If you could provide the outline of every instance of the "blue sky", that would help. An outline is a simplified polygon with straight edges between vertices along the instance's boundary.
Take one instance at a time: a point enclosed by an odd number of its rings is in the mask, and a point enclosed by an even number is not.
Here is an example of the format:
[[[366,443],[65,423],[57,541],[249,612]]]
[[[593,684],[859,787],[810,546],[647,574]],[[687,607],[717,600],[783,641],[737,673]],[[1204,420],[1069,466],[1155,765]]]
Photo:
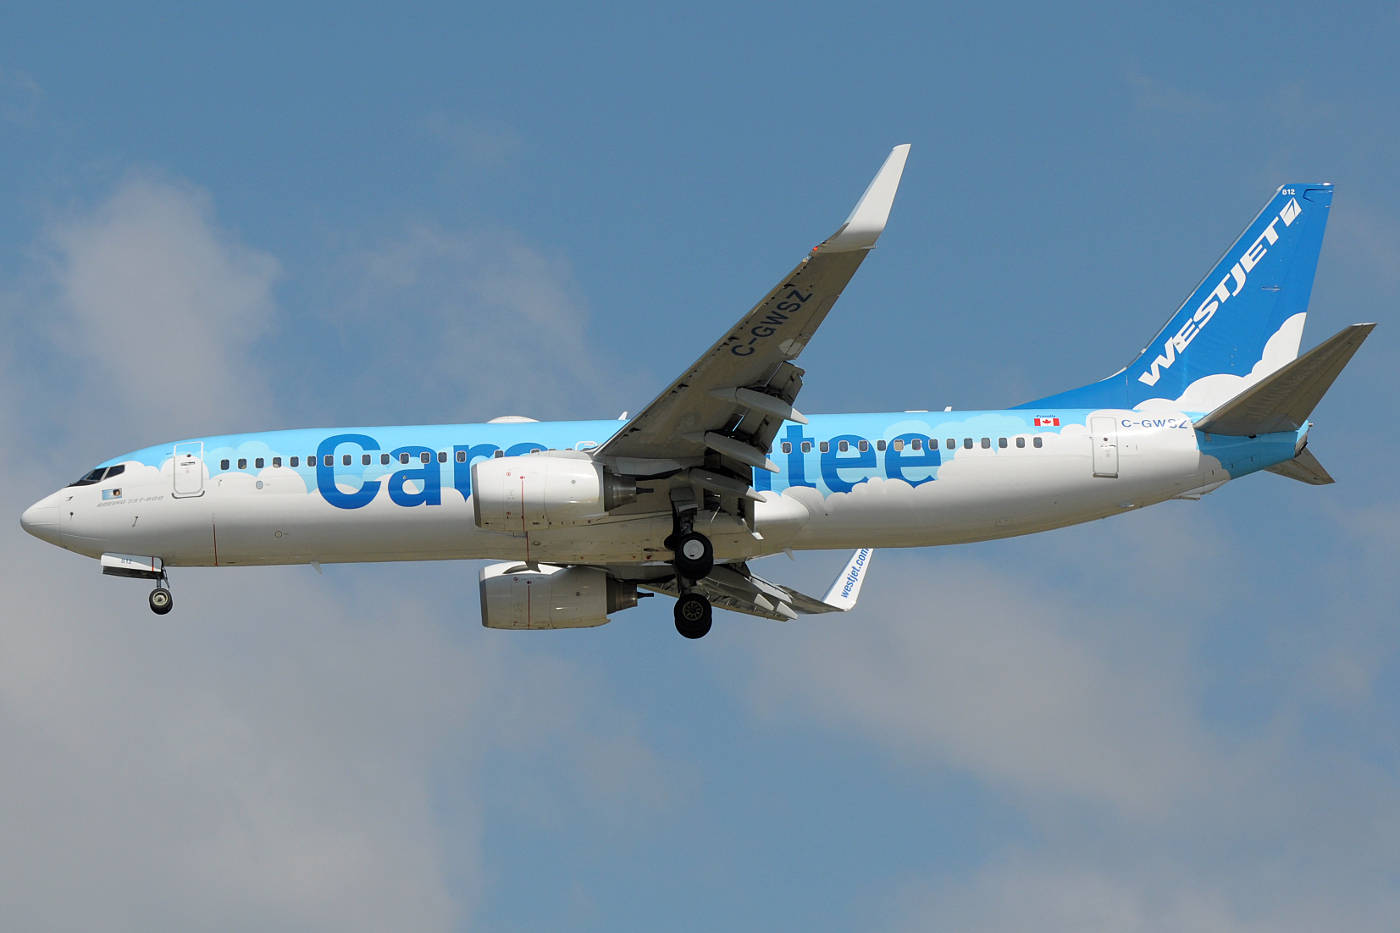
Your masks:
[[[0,274],[0,428],[10,438],[1,627],[0,920],[7,929],[864,929],[1223,930],[1389,929],[1400,910],[1400,653],[1395,432],[1386,430],[1400,359],[1388,320],[1400,291],[1400,131],[1394,122],[1400,7],[1176,4],[857,8],[816,3],[795,8],[556,5],[246,6],[226,16],[175,5],[14,11],[0,37]],[[1338,185],[1304,346],[1362,319],[1381,325],[1316,413],[1312,447],[1339,483],[1320,490],[1261,474],[1205,498],[1027,539],[877,556],[858,611],[782,627],[724,615],[705,641],[683,643],[657,599],[594,631],[515,635],[480,629],[473,564],[182,571],[175,614],[152,617],[140,588],[21,534],[21,508],[105,457],[180,436],[294,426],[610,416],[642,405],[842,219],[891,145],[914,144],[889,229],[806,354],[802,409],[812,412],[1009,405],[1102,377],[1135,355],[1279,183],[1328,179]],[[818,590],[844,556],[765,560],[759,572]]]

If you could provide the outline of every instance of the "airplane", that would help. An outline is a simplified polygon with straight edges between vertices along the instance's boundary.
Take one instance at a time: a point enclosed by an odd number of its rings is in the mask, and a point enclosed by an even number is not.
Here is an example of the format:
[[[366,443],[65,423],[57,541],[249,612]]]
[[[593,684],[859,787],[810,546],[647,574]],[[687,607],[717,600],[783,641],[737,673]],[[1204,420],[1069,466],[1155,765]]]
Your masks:
[[[1105,379],[1000,410],[804,415],[794,407],[806,373],[794,363],[886,227],[910,146],[895,147],[846,220],[633,418],[547,423],[512,415],[477,424],[300,429],[202,437],[149,447],[109,459],[23,512],[22,528],[47,542],[98,560],[103,574],[154,580],[148,606],[161,615],[173,607],[167,571],[172,567],[493,558],[478,574],[482,623],[498,630],[596,627],[647,595],[673,596],[676,631],[693,640],[710,631],[714,606],[775,621],[852,609],[876,548],[945,545],[1029,534],[1116,515],[1173,499],[1197,500],[1232,479],[1263,470],[1316,486],[1334,481],[1308,448],[1311,412],[1375,325],[1353,324],[1299,357],[1302,331],[1334,188],[1330,183],[1283,184],[1135,360]],[[855,548],[827,594],[817,599],[756,575],[749,562],[784,551]]]

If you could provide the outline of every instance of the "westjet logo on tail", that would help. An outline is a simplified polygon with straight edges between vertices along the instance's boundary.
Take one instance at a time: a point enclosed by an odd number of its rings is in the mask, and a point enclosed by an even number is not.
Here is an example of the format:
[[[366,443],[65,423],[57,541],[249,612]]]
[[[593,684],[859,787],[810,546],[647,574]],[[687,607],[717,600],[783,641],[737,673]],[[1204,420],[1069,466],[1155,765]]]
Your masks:
[[[1170,368],[1210,320],[1222,304],[1230,298],[1239,294],[1245,284],[1248,274],[1279,239],[1279,234],[1275,228],[1281,221],[1284,227],[1289,227],[1302,211],[1296,198],[1291,198],[1255,241],[1247,248],[1194,313],[1177,332],[1166,340],[1161,353],[1152,362],[1148,370],[1139,375],[1139,381],[1153,387],[1160,379],[1161,371]]]

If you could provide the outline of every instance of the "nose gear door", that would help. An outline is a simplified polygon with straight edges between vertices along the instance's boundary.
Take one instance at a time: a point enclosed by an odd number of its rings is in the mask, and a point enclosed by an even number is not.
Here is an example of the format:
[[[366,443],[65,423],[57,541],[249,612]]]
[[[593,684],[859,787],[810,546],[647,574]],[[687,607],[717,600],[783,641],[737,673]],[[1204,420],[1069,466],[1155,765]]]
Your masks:
[[[203,442],[183,442],[175,445],[173,453],[173,498],[191,498],[203,495],[204,485]]]

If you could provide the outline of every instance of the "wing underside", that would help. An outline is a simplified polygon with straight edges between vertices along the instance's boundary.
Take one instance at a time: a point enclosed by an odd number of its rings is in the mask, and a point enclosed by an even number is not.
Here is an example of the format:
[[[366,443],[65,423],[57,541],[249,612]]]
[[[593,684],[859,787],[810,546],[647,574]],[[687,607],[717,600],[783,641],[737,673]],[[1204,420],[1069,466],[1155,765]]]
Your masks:
[[[754,575],[745,562],[716,566],[711,573],[690,588],[705,595],[714,606],[775,621],[795,621],[800,615],[850,611],[854,606],[873,552],[869,547],[855,551],[834,581],[825,597],[820,599],[806,595],[790,587]],[[675,575],[668,576],[633,580],[641,588],[673,597],[681,595]],[[620,578],[628,577],[628,568],[609,567],[609,573]]]

